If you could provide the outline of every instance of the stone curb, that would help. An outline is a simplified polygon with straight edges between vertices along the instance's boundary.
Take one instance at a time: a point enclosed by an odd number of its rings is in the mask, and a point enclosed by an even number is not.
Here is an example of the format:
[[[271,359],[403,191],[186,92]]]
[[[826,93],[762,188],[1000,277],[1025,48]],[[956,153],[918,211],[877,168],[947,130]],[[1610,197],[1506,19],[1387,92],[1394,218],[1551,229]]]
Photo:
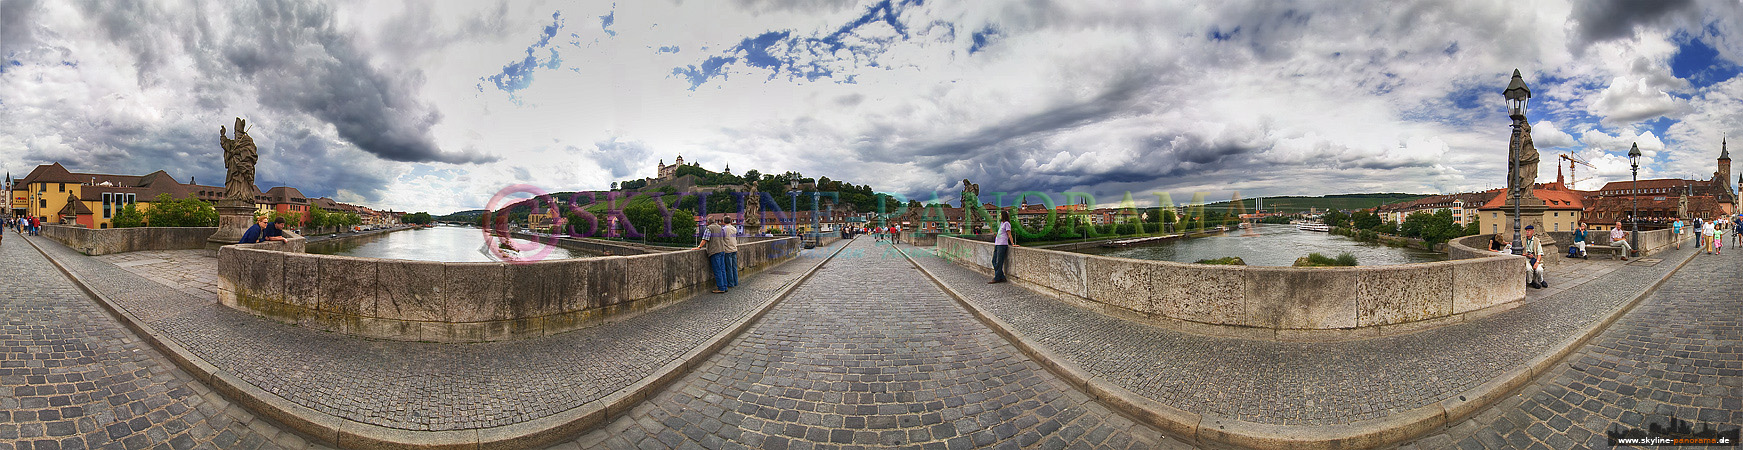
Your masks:
[[[1326,449],[1371,448],[1398,443],[1456,423],[1506,397],[1535,378],[1548,372],[1576,349],[1600,333],[1656,290],[1694,257],[1694,252],[1632,299],[1615,308],[1603,318],[1582,328],[1548,352],[1470,390],[1437,403],[1394,413],[1386,417],[1330,426],[1277,425],[1247,422],[1210,414],[1197,414],[1156,402],[1115,384],[1091,375],[971,302],[902,250],[905,258],[976,317],[1037,362],[1076,387],[1113,409],[1193,443],[1227,445],[1259,449]]]
[[[272,419],[310,437],[347,449],[519,449],[545,446],[605,424],[611,418],[622,415],[651,395],[695,368],[757,321],[847,246],[843,245],[808,269],[804,274],[783,286],[764,305],[643,379],[598,400],[531,421],[483,429],[436,431],[403,430],[362,423],[327,414],[283,399],[219,369],[195,355],[169,337],[161,335],[109,298],[90,287],[83,277],[71,271],[33,241],[25,239],[81,290],[93,298],[131,330],[183,369],[225,396],[253,412]]]

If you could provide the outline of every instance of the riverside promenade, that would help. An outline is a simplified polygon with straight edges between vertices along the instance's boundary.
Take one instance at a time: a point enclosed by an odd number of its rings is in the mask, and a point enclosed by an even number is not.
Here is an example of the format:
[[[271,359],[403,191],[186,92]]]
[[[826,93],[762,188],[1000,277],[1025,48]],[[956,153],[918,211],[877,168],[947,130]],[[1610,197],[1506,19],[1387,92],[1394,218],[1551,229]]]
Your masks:
[[[0,423],[0,442],[47,440],[55,443],[8,448],[133,448],[109,427],[137,418],[131,402],[86,401],[87,422],[71,421],[80,442],[8,435],[50,429],[40,412],[56,401],[42,389],[53,369],[30,361],[52,358],[54,346],[77,345],[145,356],[90,360],[88,369],[118,377],[149,361],[163,393],[182,387],[206,426],[167,431],[169,407],[146,400],[140,448],[209,443],[216,448],[322,448],[335,442],[287,429],[218,395],[121,327],[53,267],[46,254],[150,332],[255,388],[243,393],[409,434],[456,433],[545,421],[653,376],[672,381],[556,445],[567,448],[1180,448],[1215,444],[1204,424],[1258,425],[1331,429],[1383,422],[1503,379],[1515,386],[1558,382],[1568,392],[1503,389],[1499,401],[1449,428],[1436,428],[1406,446],[1421,448],[1485,445],[1488,429],[1508,442],[1557,447],[1557,432],[1579,445],[1593,443],[1556,417],[1590,431],[1607,420],[1625,425],[1642,406],[1696,422],[1740,398],[1735,296],[1705,285],[1736,277],[1738,266],[1685,249],[1631,262],[1569,261],[1551,272],[1552,289],[1531,291],[1525,305],[1485,319],[1393,336],[1341,342],[1296,343],[1199,336],[1100,315],[1013,285],[986,285],[984,276],[927,254],[931,250],[862,240],[842,241],[750,278],[734,294],[698,297],[624,321],[542,338],[478,344],[388,342],[314,331],[267,321],[216,304],[205,292],[199,251],[83,256],[47,239],[11,237],[0,251],[10,264],[0,275],[36,277],[6,293],[3,368],[24,374],[0,373],[0,410],[11,411],[12,423]],[[1544,357],[1646,292],[1692,256],[1689,280],[1674,279],[1608,330],[1639,324],[1613,341],[1600,337],[1575,348],[1569,364]],[[1672,322],[1639,317],[1657,301],[1721,308],[1731,300],[1730,322]],[[1131,403],[1161,404],[1196,416],[1193,431],[1150,428],[1152,420],[1131,415]],[[1581,393],[1613,407],[1617,415],[1569,413],[1536,396],[1571,402],[1570,393],[1635,387],[1631,394]],[[66,332],[50,335],[24,328],[26,314],[53,314]],[[744,330],[692,364],[674,364],[738,325]],[[72,315],[41,311],[47,296]],[[1633,394],[1666,398],[1623,406]],[[1631,370],[1627,357],[1658,357]],[[1517,370],[1543,360],[1543,371]],[[1114,386],[1131,397],[1108,397]],[[1681,305],[1689,319],[1701,309]]]

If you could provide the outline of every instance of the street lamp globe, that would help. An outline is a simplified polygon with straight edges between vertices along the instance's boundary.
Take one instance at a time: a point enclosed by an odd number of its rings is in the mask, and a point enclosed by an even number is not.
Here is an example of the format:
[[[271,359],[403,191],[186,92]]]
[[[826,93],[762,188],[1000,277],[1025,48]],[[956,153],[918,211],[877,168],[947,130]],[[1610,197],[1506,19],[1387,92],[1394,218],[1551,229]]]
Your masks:
[[[1523,79],[1521,73],[1516,69],[1513,74],[1510,83],[1503,93],[1507,102],[1507,106],[1510,117],[1518,119],[1524,118],[1527,110],[1527,106],[1531,93]]]
[[[1628,154],[1632,169],[1637,171],[1639,164],[1639,159],[1642,155],[1638,147],[1638,143],[1634,143],[1631,148]]]

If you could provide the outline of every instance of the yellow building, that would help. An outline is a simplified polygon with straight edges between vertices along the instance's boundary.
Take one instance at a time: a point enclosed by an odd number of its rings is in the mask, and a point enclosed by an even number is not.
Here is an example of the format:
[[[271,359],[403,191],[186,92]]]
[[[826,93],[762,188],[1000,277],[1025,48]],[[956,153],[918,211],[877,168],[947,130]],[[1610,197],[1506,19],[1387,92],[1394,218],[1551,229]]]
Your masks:
[[[225,188],[181,183],[161,170],[141,176],[76,173],[70,172],[58,163],[39,166],[24,178],[16,181],[11,192],[13,213],[18,216],[39,218],[45,223],[77,224],[90,228],[110,228],[112,219],[127,205],[133,204],[141,211],[149,208],[149,203],[162,193],[177,198],[195,197],[207,201],[215,201],[222,197]]]
[[[1521,221],[1521,225],[1537,225],[1539,232],[1572,232],[1581,223],[1583,212],[1583,191],[1570,190],[1560,183],[1542,183],[1532,190],[1533,196],[1543,201],[1547,209],[1543,214],[1541,224],[1530,218]],[[1477,211],[1482,234],[1492,234],[1501,233],[1504,237],[1512,234],[1511,208],[1507,206],[1507,195],[1504,188]]]

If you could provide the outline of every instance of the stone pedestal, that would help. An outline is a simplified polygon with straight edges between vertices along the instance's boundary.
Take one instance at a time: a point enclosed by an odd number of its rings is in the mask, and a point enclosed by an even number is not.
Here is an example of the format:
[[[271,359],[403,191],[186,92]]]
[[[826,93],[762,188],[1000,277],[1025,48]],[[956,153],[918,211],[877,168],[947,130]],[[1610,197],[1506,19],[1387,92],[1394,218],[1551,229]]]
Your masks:
[[[255,208],[252,204],[234,200],[222,200],[215,208],[219,215],[218,230],[207,239],[206,248],[214,250],[225,245],[235,244],[239,242],[248,228],[255,224],[254,216]]]

